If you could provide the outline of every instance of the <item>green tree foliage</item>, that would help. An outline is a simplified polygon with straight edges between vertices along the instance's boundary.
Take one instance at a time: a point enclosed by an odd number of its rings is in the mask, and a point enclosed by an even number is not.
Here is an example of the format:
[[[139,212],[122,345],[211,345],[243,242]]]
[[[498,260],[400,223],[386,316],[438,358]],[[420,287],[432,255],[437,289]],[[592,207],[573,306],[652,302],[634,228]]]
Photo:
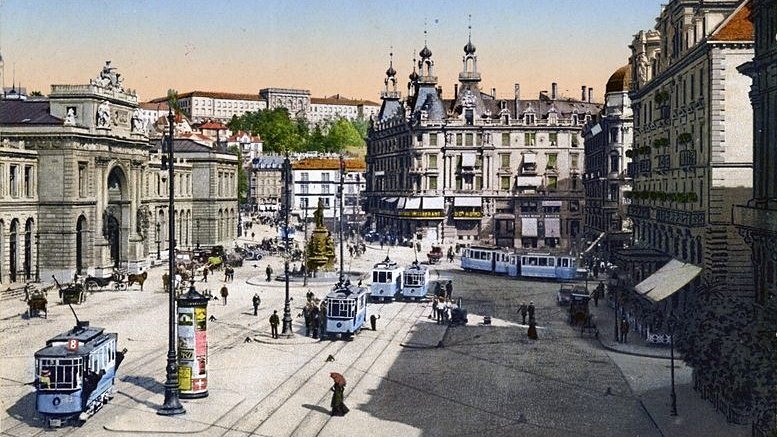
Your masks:
[[[33,91],[28,95],[33,96],[41,96],[43,95],[40,91],[34,90],[36,91]]]
[[[353,123],[348,120],[343,118],[339,118],[330,124],[326,137],[325,144],[325,151],[338,153],[343,152],[356,153],[364,147],[365,142],[362,136]]]
[[[235,117],[228,123],[228,127],[234,132],[242,130],[261,137],[263,142],[265,151],[278,153],[300,151],[306,143],[307,128],[302,127],[299,121],[291,119],[288,112],[285,108],[277,108],[272,110],[264,110],[252,113],[246,113],[239,117]]]
[[[178,94],[177,90],[173,89],[168,89],[167,94],[169,107],[170,106],[176,114],[181,113],[180,103],[178,99]]]
[[[237,155],[238,159],[238,201],[240,205],[247,203],[248,187],[248,174],[244,168],[242,152],[239,146],[233,145],[228,148],[229,152]]]

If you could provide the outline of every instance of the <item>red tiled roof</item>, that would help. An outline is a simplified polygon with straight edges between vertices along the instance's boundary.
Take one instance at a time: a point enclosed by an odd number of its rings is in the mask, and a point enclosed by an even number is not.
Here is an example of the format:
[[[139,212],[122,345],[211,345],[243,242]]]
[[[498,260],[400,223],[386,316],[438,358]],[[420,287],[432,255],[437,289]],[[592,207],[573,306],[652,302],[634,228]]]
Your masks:
[[[199,126],[200,129],[205,129],[222,130],[227,129],[227,126],[219,122],[209,121]]]
[[[754,41],[755,36],[754,31],[754,26],[752,20],[752,9],[751,0],[745,0],[742,4],[729,15],[718,27],[712,34],[709,39],[712,41]]]
[[[251,135],[246,132],[241,130],[236,133],[228,138],[228,142],[237,142],[239,138],[240,138],[247,135],[250,138],[251,142],[257,143],[261,142],[261,137],[257,135],[258,136],[255,136]]]
[[[143,102],[139,104],[140,109],[165,111],[169,110],[168,105],[166,98],[164,101],[156,102]]]
[[[296,169],[323,170],[339,170],[339,159],[319,158],[308,158],[299,161],[293,162],[291,168]],[[346,159],[344,160],[347,170],[353,170],[362,171],[366,170],[366,162],[362,159]]]

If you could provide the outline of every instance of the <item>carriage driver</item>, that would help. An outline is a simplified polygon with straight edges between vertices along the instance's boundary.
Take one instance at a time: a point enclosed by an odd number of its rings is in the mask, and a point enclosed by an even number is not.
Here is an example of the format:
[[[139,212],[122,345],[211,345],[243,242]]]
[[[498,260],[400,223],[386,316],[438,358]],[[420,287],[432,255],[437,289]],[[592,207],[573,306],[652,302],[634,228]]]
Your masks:
[[[42,369],[41,373],[38,379],[38,387],[43,389],[47,389],[50,388],[51,383],[50,374],[50,369]]]

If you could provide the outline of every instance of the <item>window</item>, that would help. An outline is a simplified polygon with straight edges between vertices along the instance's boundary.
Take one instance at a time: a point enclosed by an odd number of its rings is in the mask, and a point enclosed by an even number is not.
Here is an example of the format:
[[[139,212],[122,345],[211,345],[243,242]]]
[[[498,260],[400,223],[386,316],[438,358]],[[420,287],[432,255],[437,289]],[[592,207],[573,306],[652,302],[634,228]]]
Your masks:
[[[617,128],[611,128],[610,131],[610,142],[613,143],[618,143],[619,141],[619,129]]]
[[[477,155],[476,157],[475,168],[482,168],[482,162],[483,160],[481,155]]]
[[[330,188],[328,184],[321,184],[321,190],[322,194],[329,194],[330,192]]]
[[[548,186],[547,186],[549,190],[555,190],[557,187],[558,177],[556,176],[548,176]]]
[[[508,176],[503,176],[501,177],[500,178],[500,189],[504,191],[506,191],[510,190],[510,179],[512,179]]]
[[[302,172],[300,175],[301,182],[302,181],[308,181],[309,179],[309,174],[306,172]]]
[[[17,184],[18,176],[18,165],[10,165],[9,179],[10,193],[12,197],[18,197],[18,188]]]
[[[552,133],[549,133],[549,140],[552,146],[553,145],[557,145],[558,143],[558,133],[554,133],[556,132]]]
[[[322,181],[325,182],[329,182],[330,180],[330,174],[328,172],[324,172],[323,174],[322,172]]]
[[[611,155],[610,158],[610,172],[616,172],[616,173],[620,171],[619,166],[619,156],[617,155]]]
[[[428,165],[429,169],[437,169],[437,155],[429,155],[428,158]]]
[[[309,192],[309,185],[301,185],[301,190],[300,190],[302,194],[308,194]]]
[[[573,147],[578,147],[579,145],[579,140],[577,134],[572,134],[571,141],[572,148]]]
[[[500,158],[501,166],[502,169],[509,169],[510,167],[510,154],[508,153],[502,153],[504,154],[500,154]]]
[[[461,177],[456,177],[456,182],[455,180],[456,185],[456,189],[458,190],[462,190],[463,182]]]
[[[428,182],[428,189],[431,190],[436,190],[437,188],[437,176],[430,176]]]
[[[502,133],[502,140],[501,142],[503,146],[509,146],[510,144],[510,134],[506,132],[504,133]]]
[[[525,145],[530,146],[535,144],[536,137],[536,133],[531,132],[527,132],[526,134],[525,132],[525,140],[524,138]]]
[[[609,189],[609,199],[607,200],[614,201],[618,201],[619,199],[619,186],[616,184],[610,184]]]
[[[570,167],[573,169],[578,169],[579,155],[575,153],[576,154],[570,154]]]
[[[24,171],[24,195],[28,198],[33,197],[32,190],[33,186],[32,175],[32,166],[25,166]]]
[[[463,134],[459,133],[457,134],[456,135],[456,144],[457,146],[461,146],[463,143]]]
[[[473,146],[474,142],[474,138],[473,140],[474,135],[470,133],[466,134],[465,135],[465,146]]]
[[[432,146],[437,146],[437,134],[435,133],[430,133],[429,136],[429,145]]]
[[[481,190],[482,188],[482,176],[476,176],[475,179],[475,185],[474,189],[477,190]]]
[[[558,154],[556,153],[548,153],[547,156],[547,164],[546,168],[549,169],[555,169],[557,165],[557,158]]]
[[[571,212],[575,212],[579,211],[579,201],[577,200],[571,200],[569,204],[569,209]]]

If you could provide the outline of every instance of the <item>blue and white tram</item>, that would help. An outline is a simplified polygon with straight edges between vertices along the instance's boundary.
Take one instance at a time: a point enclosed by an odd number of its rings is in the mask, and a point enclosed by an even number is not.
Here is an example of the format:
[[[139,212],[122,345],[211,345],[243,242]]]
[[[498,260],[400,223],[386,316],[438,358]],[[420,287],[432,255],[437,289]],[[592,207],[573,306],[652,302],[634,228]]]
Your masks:
[[[370,296],[373,301],[378,300],[382,302],[387,300],[391,301],[401,292],[403,285],[403,268],[393,261],[387,256],[384,261],[375,264],[372,273],[372,282],[370,285]]]
[[[100,409],[113,395],[115,373],[124,356],[124,351],[117,351],[117,333],[104,333],[103,328],[89,327],[89,322],[78,322],[76,327],[47,341],[46,346],[35,353],[35,363],[36,409],[47,421],[49,427],[59,427],[71,420],[76,419],[83,421]]]
[[[508,274],[510,263],[510,252],[504,249],[500,248],[481,246],[473,246],[463,250],[461,258],[461,265],[464,270],[472,270],[499,273],[500,274]]]
[[[357,287],[347,283],[344,285],[338,285],[326,297],[326,336],[333,338],[339,335],[345,340],[354,334],[359,332],[365,324],[367,316],[367,289],[364,287]]]
[[[418,261],[414,261],[403,273],[403,287],[401,293],[403,299],[410,300],[419,300],[425,298],[428,292],[429,280],[429,269],[425,266],[419,264]]]
[[[529,253],[527,254],[516,254],[515,259],[516,265],[519,275],[523,277],[549,278],[563,280],[572,280],[577,278],[576,256],[564,255],[559,256],[548,253]]]

